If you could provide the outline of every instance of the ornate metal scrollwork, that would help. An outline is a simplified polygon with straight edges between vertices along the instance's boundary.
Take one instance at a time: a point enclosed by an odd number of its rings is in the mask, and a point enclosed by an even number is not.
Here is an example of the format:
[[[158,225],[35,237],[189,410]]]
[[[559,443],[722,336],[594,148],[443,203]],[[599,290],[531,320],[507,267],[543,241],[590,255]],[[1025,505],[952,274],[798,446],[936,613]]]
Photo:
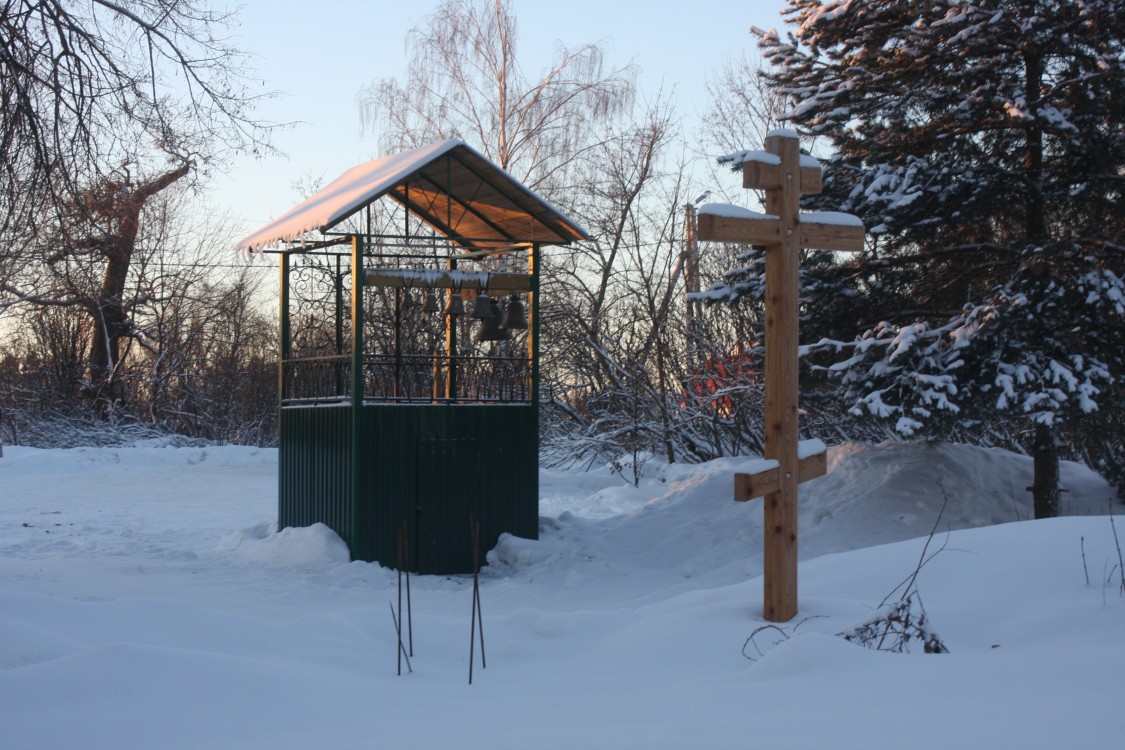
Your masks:
[[[435,292],[441,302],[449,292],[449,274],[465,274],[448,270],[448,255],[436,253],[432,241],[415,246],[395,248],[373,245],[364,260],[365,276],[396,279],[393,285],[368,282],[363,288],[363,396],[366,401],[424,403],[526,402],[530,400],[532,363],[527,357],[524,333],[514,329],[501,341],[475,341],[474,332],[480,321],[468,315],[452,317],[425,309],[427,294]],[[283,365],[286,403],[312,403],[345,400],[351,397],[351,259],[343,253],[311,253],[290,255],[289,288],[289,356]],[[519,265],[513,258],[500,257],[472,267],[469,278],[480,270],[497,273]],[[467,304],[484,286],[483,282],[465,290]],[[437,288],[434,280],[445,274],[445,286]]]
[[[350,297],[350,277],[347,266],[338,255],[310,254],[290,256],[289,293],[290,357],[296,359],[341,355],[347,353],[350,330],[347,301]]]

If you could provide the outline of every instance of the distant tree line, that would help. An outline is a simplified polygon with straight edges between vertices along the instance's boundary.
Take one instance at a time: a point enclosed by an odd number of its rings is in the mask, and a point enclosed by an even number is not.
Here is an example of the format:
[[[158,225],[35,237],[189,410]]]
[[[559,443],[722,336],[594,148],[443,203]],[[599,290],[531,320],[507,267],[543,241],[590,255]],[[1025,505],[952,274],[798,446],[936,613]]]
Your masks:
[[[265,264],[238,265],[230,255],[230,240],[216,227],[177,224],[177,217],[187,216],[188,190],[167,189],[147,205],[117,292],[105,295],[108,261],[100,254],[73,254],[49,266],[56,294],[37,302],[10,306],[3,316],[0,346],[0,440],[36,445],[87,444],[168,435],[219,442],[270,444],[276,435],[276,324],[262,291],[271,291],[275,273],[263,273]]]
[[[257,282],[251,273],[225,277],[209,270],[229,240],[206,222],[191,227],[192,216],[204,215],[191,190],[231,153],[269,150],[270,125],[251,117],[257,95],[247,86],[245,55],[224,36],[234,17],[198,0],[65,1],[13,0],[0,9],[0,305],[0,439],[48,444],[82,439],[104,440],[123,430],[171,431],[213,440],[270,440],[274,418],[267,407],[271,379],[263,377],[273,353],[257,302],[251,301]]]

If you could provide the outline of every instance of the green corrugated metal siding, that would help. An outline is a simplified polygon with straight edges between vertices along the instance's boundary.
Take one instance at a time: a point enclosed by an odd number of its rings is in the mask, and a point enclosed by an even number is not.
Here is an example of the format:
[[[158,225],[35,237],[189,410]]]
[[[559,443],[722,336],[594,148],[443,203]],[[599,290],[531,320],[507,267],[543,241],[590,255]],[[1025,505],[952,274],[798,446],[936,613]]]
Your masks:
[[[279,521],[282,527],[324,522],[349,542],[353,558],[396,566],[398,531],[406,523],[413,569],[425,573],[462,573],[472,571],[469,515],[480,523],[480,559],[504,532],[535,539],[538,532],[538,415],[534,405],[408,405],[376,404],[362,409],[357,504],[351,508],[351,407],[283,408],[281,414]]]
[[[364,478],[357,524],[357,544],[352,556],[393,565],[397,562],[397,531],[406,520],[412,552],[412,567],[422,573],[458,573],[472,570],[469,515],[480,523],[480,559],[503,532],[536,539],[538,530],[537,410],[531,405],[371,405],[363,408]]]
[[[416,442],[414,496],[417,502],[415,535],[416,565],[421,570],[451,571],[472,569],[471,547],[465,547],[470,539],[470,519],[475,518],[484,526],[488,521],[480,519],[481,509],[487,499],[487,489],[481,483],[481,443],[474,439],[423,439]]]
[[[279,476],[279,528],[298,527],[323,522],[348,541],[352,531],[351,508],[351,406],[323,406],[283,408],[280,415]]]

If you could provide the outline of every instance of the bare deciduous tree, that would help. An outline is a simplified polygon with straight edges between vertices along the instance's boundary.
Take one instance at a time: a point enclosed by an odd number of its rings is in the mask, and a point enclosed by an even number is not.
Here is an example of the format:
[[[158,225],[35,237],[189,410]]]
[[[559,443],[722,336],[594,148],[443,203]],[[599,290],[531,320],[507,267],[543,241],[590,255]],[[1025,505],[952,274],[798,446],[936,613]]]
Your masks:
[[[145,202],[121,292],[107,303],[127,318],[118,334],[110,374],[102,380],[91,379],[91,344],[104,351],[107,334],[89,310],[106,288],[107,259],[94,247],[87,253],[68,253],[41,268],[37,282],[50,290],[53,303],[9,309],[9,319],[17,323],[1,343],[0,406],[6,417],[8,439],[23,439],[39,445],[75,444],[166,433],[226,442],[270,443],[276,434],[276,341],[273,320],[254,297],[261,284],[271,277],[252,265],[232,264],[229,256],[230,236],[219,221],[188,220],[191,191],[176,181]]]
[[[174,169],[191,159],[201,166],[234,151],[269,149],[270,126],[250,117],[258,97],[248,86],[246,56],[222,35],[234,18],[230,12],[217,10],[201,0],[60,0],[8,0],[0,10],[0,237],[0,294],[17,297],[36,291],[12,288],[7,282],[20,265],[19,239],[36,233],[42,221],[57,222],[44,208],[54,208],[56,214],[84,205],[83,195],[126,166],[152,175],[168,170],[164,159],[171,155]]]
[[[246,56],[223,35],[235,20],[232,12],[214,9],[204,0],[10,0],[0,10],[0,310],[18,306],[34,310],[70,307],[88,316],[85,382],[103,408],[123,398],[122,384],[116,375],[128,356],[128,342],[138,340],[137,309],[167,291],[143,286],[151,279],[133,271],[148,203],[191,175],[235,151],[269,150],[270,125],[251,118],[258,95],[248,87]]]
[[[357,97],[363,126],[377,130],[381,149],[388,153],[415,147],[443,138],[460,137],[533,189],[542,190],[562,182],[562,171],[601,138],[599,130],[613,118],[631,109],[635,88],[633,67],[607,68],[598,44],[586,44],[573,49],[559,47],[552,65],[537,77],[527,75],[517,59],[517,22],[507,0],[447,0],[428,18],[425,25],[411,30],[406,41],[408,65],[405,79],[383,78],[361,91]]]
[[[739,59],[725,59],[719,71],[705,83],[709,106],[702,123],[702,139],[707,146],[717,149],[717,153],[728,153],[744,149],[760,148],[768,132],[781,125],[783,115],[789,106],[784,98],[765,81],[758,60],[746,52]]]
[[[384,152],[416,147],[439,138],[461,136],[530,187],[554,201],[590,233],[591,241],[543,254],[541,373],[551,407],[544,412],[545,439],[567,445],[558,455],[613,459],[630,481],[638,480],[645,457],[656,453],[673,460],[697,459],[723,452],[731,443],[711,434],[716,411],[684,398],[691,373],[685,372],[683,339],[685,251],[681,228],[684,196],[693,193],[676,115],[661,92],[642,109],[637,106],[632,68],[606,70],[597,44],[558,50],[554,64],[536,78],[525,75],[516,53],[516,21],[507,2],[500,0],[450,0],[407,38],[408,72],[405,80],[382,79],[361,92],[358,98],[364,125],[377,131]]]

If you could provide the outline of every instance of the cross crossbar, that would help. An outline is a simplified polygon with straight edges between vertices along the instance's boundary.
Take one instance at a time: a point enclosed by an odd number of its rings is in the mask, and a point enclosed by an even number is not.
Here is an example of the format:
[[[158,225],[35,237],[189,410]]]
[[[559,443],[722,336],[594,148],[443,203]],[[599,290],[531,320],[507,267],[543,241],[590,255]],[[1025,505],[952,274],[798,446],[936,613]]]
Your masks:
[[[747,501],[757,499],[778,491],[780,467],[774,467],[760,472],[752,473],[736,473],[734,479],[734,500],[739,501]],[[797,482],[802,483],[823,476],[827,473],[827,454],[822,452],[798,460],[798,469]]]
[[[743,187],[747,189],[775,189],[781,187],[782,173],[781,164],[750,159],[743,163]],[[817,194],[821,192],[822,186],[822,174],[820,166],[816,165],[801,165],[799,169],[801,194]]]
[[[715,241],[764,246],[776,245],[780,240],[780,229],[777,217],[763,214],[753,217],[739,217],[705,212],[706,206],[697,215],[698,228],[697,233],[699,240]]]

